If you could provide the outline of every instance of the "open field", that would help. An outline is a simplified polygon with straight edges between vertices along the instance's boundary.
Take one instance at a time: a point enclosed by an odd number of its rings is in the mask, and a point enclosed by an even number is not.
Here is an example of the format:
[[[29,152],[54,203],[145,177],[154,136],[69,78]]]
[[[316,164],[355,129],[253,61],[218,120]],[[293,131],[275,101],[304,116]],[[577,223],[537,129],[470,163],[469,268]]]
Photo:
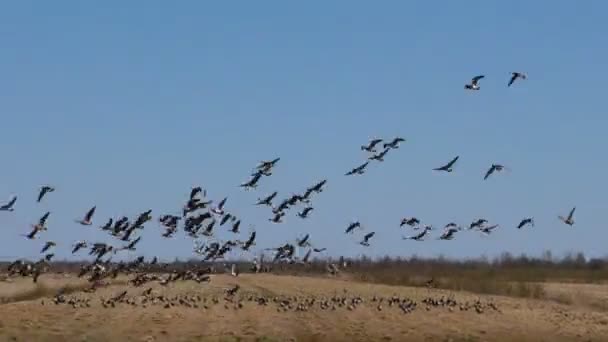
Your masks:
[[[600,341],[608,338],[608,284],[543,283],[543,299],[482,295],[467,292],[365,283],[352,280],[348,274],[315,277],[261,274],[243,274],[237,277],[220,274],[212,275],[209,283],[182,281],[163,286],[155,282],[138,287],[126,285],[126,277],[120,276],[93,293],[82,292],[88,282],[69,275],[44,274],[36,285],[28,278],[13,278],[8,282],[0,282],[0,296],[6,302],[0,305],[0,340],[35,341],[55,340],[70,341],[235,341],[239,340],[282,341],[293,339],[299,341],[405,341]],[[64,298],[66,303],[55,304],[53,298],[61,287],[67,289]],[[240,288],[232,297],[223,292],[238,283]],[[128,294],[112,303],[103,301],[117,296],[126,289]],[[444,298],[446,304],[422,302],[426,298],[437,300]],[[141,295],[148,287],[153,289],[147,297]],[[388,301],[393,296],[399,297],[392,306]]]

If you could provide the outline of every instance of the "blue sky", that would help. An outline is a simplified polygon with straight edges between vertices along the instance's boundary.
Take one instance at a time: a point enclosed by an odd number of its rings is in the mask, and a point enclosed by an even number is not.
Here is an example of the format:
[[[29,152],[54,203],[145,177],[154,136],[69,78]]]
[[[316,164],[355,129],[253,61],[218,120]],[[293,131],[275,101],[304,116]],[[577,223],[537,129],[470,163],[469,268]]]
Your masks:
[[[243,218],[243,232],[255,224],[261,247],[272,247],[310,231],[313,243],[329,248],[331,255],[408,255],[471,257],[509,252],[537,255],[550,248],[554,255],[577,250],[592,256],[604,256],[608,234],[600,215],[608,206],[604,173],[608,166],[604,85],[608,69],[608,49],[603,43],[608,27],[606,2],[538,1],[393,1],[221,2],[106,1],[102,3],[20,1],[0,7],[0,95],[2,163],[0,198],[19,195],[15,213],[0,213],[2,257],[36,256],[46,239],[58,240],[57,258],[67,257],[74,240],[113,241],[97,229],[109,216],[133,215],[150,208],[157,215],[178,212],[192,185],[204,186],[213,200],[228,196],[227,209]],[[399,237],[412,233],[398,227],[402,216],[415,216],[439,228],[452,220],[466,225],[479,216],[503,226],[488,238],[466,231],[451,241],[402,241]],[[283,225],[270,224],[268,211],[251,205],[260,196],[276,190],[283,198],[327,177],[327,190],[315,197],[313,215],[304,222],[291,211]],[[156,221],[146,225],[138,254],[167,258],[191,256],[192,241],[181,233],[169,241],[160,237],[162,230]],[[404,136],[408,141],[361,177],[349,178],[342,175],[366,158],[358,146],[373,137]],[[262,180],[256,192],[244,192],[237,187],[260,159],[282,158],[273,176]],[[359,238],[342,233],[351,219],[359,219],[368,231],[377,231],[368,249],[357,244]],[[21,237],[46,210],[50,210],[49,229],[34,242]],[[93,205],[98,205],[94,227],[83,227],[72,222]],[[482,181],[483,174],[492,162],[504,163],[513,170]],[[460,154],[454,174],[439,174],[430,170]],[[58,188],[41,204],[34,203],[38,187],[48,182]],[[479,92],[466,92],[462,86],[476,74],[486,74]],[[574,229],[560,223],[556,218],[577,205]],[[511,71],[527,71],[529,79],[506,88]],[[518,231],[514,227],[524,216],[535,216],[536,228]]]

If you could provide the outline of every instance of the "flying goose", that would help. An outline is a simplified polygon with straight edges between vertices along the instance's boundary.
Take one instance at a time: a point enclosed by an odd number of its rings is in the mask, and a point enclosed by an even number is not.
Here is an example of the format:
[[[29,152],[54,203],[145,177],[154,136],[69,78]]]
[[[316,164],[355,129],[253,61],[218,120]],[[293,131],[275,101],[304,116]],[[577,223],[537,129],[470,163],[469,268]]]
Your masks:
[[[76,253],[79,250],[83,248],[87,248],[88,244],[86,241],[78,241],[73,245],[72,254]]]
[[[40,188],[39,194],[37,200],[37,202],[40,202],[45,195],[46,194],[55,191],[55,188],[51,186],[45,185]]]
[[[47,241],[43,247],[40,252],[41,254],[46,252],[46,251],[52,247],[56,246],[56,243],[52,241]]]
[[[523,80],[526,80],[527,78],[527,74],[522,72],[511,72],[512,75],[508,84],[508,88],[509,87],[513,84],[515,80],[519,78]]]
[[[573,207],[568,216],[565,218],[562,216],[561,215],[557,217],[561,220],[561,221],[570,226],[573,226],[574,222],[575,223],[573,219],[573,215],[576,209],[576,207]]]
[[[487,226],[480,227],[480,231],[485,234],[488,235],[495,229],[499,227],[499,224],[493,224],[495,225]]]
[[[446,228],[442,234],[439,238],[441,240],[451,240],[454,238],[454,234],[460,230],[452,226],[451,226],[447,228]]]
[[[314,208],[312,207],[305,207],[303,210],[297,213],[298,216],[303,219],[307,218],[309,214]]]
[[[272,200],[277,196],[278,192],[276,191],[271,194],[263,198],[258,198],[256,205],[264,205],[272,207]]]
[[[92,221],[91,221],[96,209],[96,206],[91,207],[86,214],[83,219],[79,220],[76,220],[76,222],[81,224],[82,225],[92,225]]]
[[[535,224],[534,221],[534,220],[531,216],[530,218],[525,218],[521,220],[517,227],[519,229],[523,228],[525,225],[530,224],[533,228]]]
[[[371,139],[368,144],[369,145],[363,145],[361,146],[361,150],[362,150],[373,153],[376,152],[375,147],[378,144],[384,140],[382,139],[377,138],[375,139]]]
[[[244,190],[255,189],[257,186],[257,184],[260,179],[262,175],[262,173],[257,172],[259,173],[254,174],[250,180],[239,185],[244,188],[246,189]]]
[[[472,78],[470,84],[465,84],[464,88],[468,90],[479,90],[480,88],[480,86],[478,84],[479,80],[480,80],[486,76],[483,75],[479,75]]]
[[[398,148],[400,143],[403,142],[407,141],[406,140],[400,137],[395,137],[393,140],[387,143],[384,143],[383,146],[386,150],[386,148],[396,149]]]
[[[384,160],[384,157],[388,152],[391,149],[387,147],[382,151],[367,158],[370,160],[375,160],[381,162],[385,161]]]
[[[474,221],[470,224],[469,229],[478,228],[480,228],[487,223],[488,223],[488,220],[481,218]]]
[[[255,245],[256,232],[254,231],[252,231],[247,241],[244,242],[241,248],[245,251],[249,250],[253,245]]]
[[[297,245],[300,247],[306,247],[310,246],[310,241],[309,243],[310,235],[311,234],[307,234],[301,239],[296,239]]]
[[[17,199],[17,196],[13,196],[11,200],[7,203],[1,206],[0,207],[0,211],[14,211],[14,209],[13,207]]]
[[[217,207],[211,209],[212,212],[217,215],[224,215],[224,206],[227,200],[227,197],[226,197],[222,199],[217,206]]]
[[[487,171],[484,177],[484,180],[486,180],[489,176],[495,172],[499,172],[503,170],[505,167],[504,165],[496,164],[492,164],[490,168]]]
[[[375,234],[376,233],[372,231],[364,236],[362,242],[361,240],[360,244],[366,247],[368,247],[370,246],[369,241]]]
[[[282,158],[278,157],[272,160],[260,161],[256,167],[256,169],[261,170],[268,170],[275,166],[278,161]]]
[[[236,221],[233,225],[231,230],[229,230],[233,233],[237,234],[239,233],[239,229],[241,222],[240,218],[239,220]]]
[[[205,196],[206,198],[206,190],[203,190],[200,186],[196,186],[191,189],[190,196],[190,200],[191,200],[195,199],[198,194],[202,193],[204,198]]]
[[[430,226],[425,226],[423,231],[419,233],[416,235],[407,237],[403,237],[404,240],[411,240],[422,241],[427,233],[428,233],[428,231],[432,230],[432,227]]]
[[[408,225],[413,227],[419,224],[420,224],[420,220],[415,217],[407,218],[408,217],[401,219],[400,227],[403,227],[404,225]]]
[[[350,223],[348,227],[346,228],[345,233],[351,233],[355,230],[354,229],[362,227],[359,221],[355,221],[355,222]]]
[[[364,174],[365,170],[369,163],[369,161],[364,163],[359,166],[354,168],[350,171],[345,174],[345,176],[353,175],[357,174],[360,175]]]
[[[441,171],[452,172],[453,170],[452,168],[453,166],[459,158],[459,156],[457,156],[450,161],[450,162],[443,166],[436,168],[432,169],[435,171]]]
[[[285,214],[284,212],[280,211],[276,213],[275,214],[272,218],[271,218],[268,220],[274,223],[283,223],[282,218]]]

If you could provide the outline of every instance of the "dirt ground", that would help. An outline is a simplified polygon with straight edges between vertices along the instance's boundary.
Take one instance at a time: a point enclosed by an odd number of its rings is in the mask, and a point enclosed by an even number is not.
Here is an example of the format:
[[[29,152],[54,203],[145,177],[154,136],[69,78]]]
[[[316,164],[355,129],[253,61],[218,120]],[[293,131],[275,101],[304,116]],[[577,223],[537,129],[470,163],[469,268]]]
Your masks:
[[[0,304],[0,341],[7,341],[516,341],[608,341],[608,312],[604,305],[608,299],[608,285],[547,284],[548,300],[534,300],[480,295],[422,288],[377,285],[332,278],[314,278],[260,274],[245,274],[235,278],[225,275],[213,275],[210,283],[178,282],[164,286],[157,283],[149,283],[137,288],[126,284],[126,278],[114,280],[114,284],[91,293],[76,291],[84,282],[71,276],[43,275],[36,286],[30,279],[14,279],[10,282],[0,282],[0,298],[14,302]],[[395,296],[416,301],[416,308],[402,309],[398,303],[390,305],[389,298]],[[67,285],[74,291],[65,295],[66,302],[73,300],[75,304],[52,302],[57,290]],[[449,298],[455,301],[452,305],[429,305],[422,301],[428,297],[435,299]],[[102,301],[116,296],[126,289],[128,293],[113,306]],[[237,283],[240,287],[238,292],[227,300],[224,291]],[[141,294],[151,286],[151,299],[143,304]],[[298,311],[298,303],[302,303],[303,311]],[[267,299],[266,306],[258,303]],[[343,296],[345,304],[338,303]],[[323,307],[324,299],[330,304]]]

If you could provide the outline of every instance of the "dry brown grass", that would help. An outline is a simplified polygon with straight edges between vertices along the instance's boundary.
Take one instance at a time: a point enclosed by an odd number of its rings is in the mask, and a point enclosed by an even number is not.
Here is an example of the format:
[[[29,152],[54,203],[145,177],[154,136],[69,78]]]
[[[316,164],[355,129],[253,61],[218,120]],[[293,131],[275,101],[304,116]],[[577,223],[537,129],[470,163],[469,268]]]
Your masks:
[[[453,295],[459,302],[481,298],[496,303],[500,311],[481,314],[440,309],[426,310],[422,307],[407,315],[394,308],[378,312],[372,305],[365,305],[353,311],[342,309],[336,310],[280,313],[272,306],[245,305],[241,310],[227,309],[221,304],[204,309],[200,308],[149,306],[145,308],[121,304],[115,308],[103,309],[98,298],[110,298],[126,288],[130,295],[137,295],[147,287],[137,288],[124,286],[125,277],[119,277],[117,283],[91,294],[78,292],[83,281],[69,277],[42,275],[40,285],[34,286],[29,279],[15,279],[13,283],[0,283],[0,297],[13,297],[13,303],[0,304],[0,340],[11,340],[44,341],[48,340],[81,341],[283,341],[294,339],[298,341],[563,341],[601,341],[608,333],[608,313],[584,304],[581,297],[590,302],[596,302],[608,293],[608,285],[589,285],[546,283],[547,296],[580,293],[569,305],[563,305],[552,300],[517,298],[499,296],[489,297],[473,293],[447,290],[430,290],[426,288],[367,283],[350,280],[348,274],[335,277],[309,277],[243,274],[237,278],[221,275],[213,276],[211,283],[179,282],[166,287],[150,283],[155,292],[169,296],[180,294],[219,295],[226,288],[238,283],[244,292],[267,295],[330,296],[344,291],[367,298],[374,296],[406,296],[420,302],[426,296]],[[50,304],[49,298],[61,288],[68,288],[72,296],[92,298],[90,308],[75,309],[70,306]],[[47,304],[41,306],[41,295]],[[514,289],[524,292],[528,289]]]

